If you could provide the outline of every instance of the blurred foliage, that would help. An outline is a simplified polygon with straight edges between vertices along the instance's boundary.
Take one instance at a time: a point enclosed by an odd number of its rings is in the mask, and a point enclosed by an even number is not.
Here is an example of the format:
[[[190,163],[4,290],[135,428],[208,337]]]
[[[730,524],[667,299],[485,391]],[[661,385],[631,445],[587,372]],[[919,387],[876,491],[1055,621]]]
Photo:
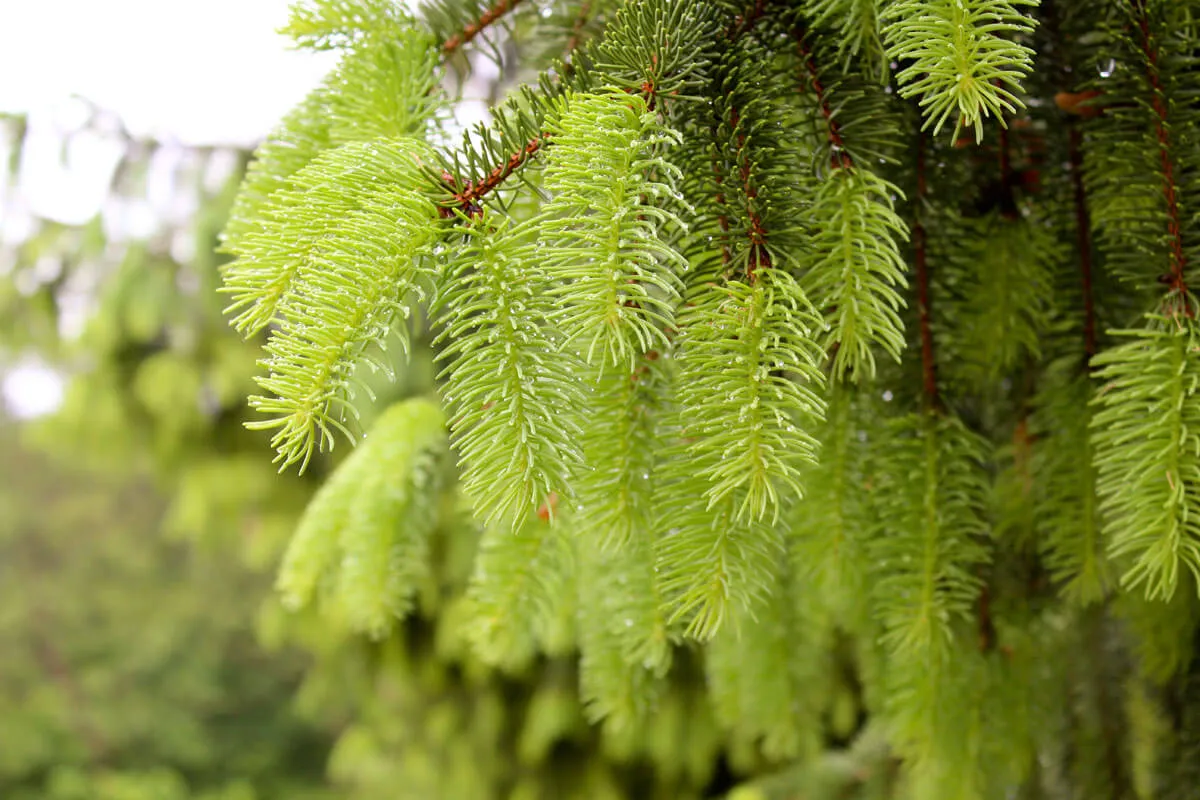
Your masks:
[[[0,795],[5,798],[155,798],[239,798],[298,797],[300,786],[316,784],[313,765],[326,745],[327,735],[292,712],[288,699],[304,665],[294,654],[270,656],[257,646],[247,610],[263,590],[263,580],[221,554],[207,554],[155,535],[163,513],[163,500],[145,480],[87,475],[28,451],[16,441],[19,429],[7,421],[0,437],[0,672]]]
[[[195,798],[226,800],[318,797],[331,733],[295,713],[291,699],[307,662],[297,650],[266,652],[257,642],[253,611],[269,585],[252,560],[271,560],[309,490],[300,482],[279,481],[239,459],[242,436],[235,409],[254,356],[225,330],[213,289],[217,261],[210,253],[242,164],[241,153],[210,150],[169,152],[154,143],[118,137],[125,149],[102,212],[80,227],[32,217],[9,191],[0,276],[0,363],[32,356],[69,378],[62,408],[49,418],[28,422],[0,419],[0,677],[0,797],[107,800]],[[172,199],[188,199],[173,218],[157,218],[149,235],[132,235],[130,215],[147,210],[147,179],[152,168],[172,178]],[[8,126],[12,189],[28,127],[19,121]]]

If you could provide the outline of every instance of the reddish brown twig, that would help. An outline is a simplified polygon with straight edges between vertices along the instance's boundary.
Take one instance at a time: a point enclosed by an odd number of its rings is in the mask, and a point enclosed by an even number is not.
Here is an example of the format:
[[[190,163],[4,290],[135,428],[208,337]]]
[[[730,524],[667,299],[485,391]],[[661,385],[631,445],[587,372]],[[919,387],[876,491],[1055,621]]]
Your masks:
[[[746,201],[747,223],[747,237],[751,243],[747,266],[747,280],[752,284],[756,281],[758,268],[771,268],[772,262],[767,246],[767,231],[755,207],[755,201],[758,195],[752,180],[752,172],[747,151],[745,134],[740,130],[741,120],[739,109],[735,106],[731,108],[730,121],[737,147],[739,177],[742,183]]]
[[[805,43],[805,32],[799,28],[794,28],[792,33],[800,60],[806,70],[820,109],[827,125],[829,142],[831,147],[830,161],[833,168],[851,168],[853,164],[852,158],[846,148],[839,124],[834,116],[832,108],[828,100],[825,88],[820,80],[819,73],[812,51]]]
[[[927,407],[934,411],[940,408],[932,328],[926,232],[922,220],[923,204],[927,192],[925,136],[923,132],[918,134],[916,166],[916,178],[917,184],[914,206],[912,237],[914,248],[914,265],[916,276],[924,397]]]
[[[1159,145],[1164,197],[1167,208],[1171,269],[1166,281],[1172,291],[1186,297],[1188,290],[1185,278],[1187,262],[1182,240],[1182,233],[1178,203],[1178,190],[1175,177],[1175,165],[1171,155],[1171,145],[1167,106],[1159,73],[1159,53],[1157,45],[1151,34],[1147,9],[1144,0],[1132,0],[1135,10],[1139,12],[1137,22],[1141,35],[1141,47],[1147,64],[1146,75],[1153,92],[1152,108],[1155,116],[1156,137]],[[1180,304],[1187,317],[1192,315],[1190,304],[1185,301]]]
[[[486,10],[479,19],[467,25],[462,32],[451,37],[443,44],[442,51],[444,55],[449,55],[472,40],[487,28],[515,7],[522,0],[497,0],[497,2]]]
[[[1086,357],[1089,365],[1092,358],[1097,353],[1094,301],[1092,285],[1093,277],[1091,226],[1083,175],[1082,134],[1075,123],[1071,123],[1068,135],[1068,156],[1073,186],[1076,233],[1084,311],[1084,340]]]
[[[441,217],[446,218],[453,217],[455,208],[469,215],[475,215],[482,199],[497,188],[517,169],[540,150],[548,137],[544,135],[530,139],[524,148],[510,156],[506,162],[492,170],[489,174],[479,181],[467,181],[460,188],[456,177],[448,173],[443,174],[443,180],[454,191],[453,202],[441,210]]]
[[[565,47],[565,55],[568,59],[574,51],[578,48],[581,42],[583,29],[586,25],[589,19],[591,11],[591,0],[584,0],[580,6],[572,27],[572,31]]]

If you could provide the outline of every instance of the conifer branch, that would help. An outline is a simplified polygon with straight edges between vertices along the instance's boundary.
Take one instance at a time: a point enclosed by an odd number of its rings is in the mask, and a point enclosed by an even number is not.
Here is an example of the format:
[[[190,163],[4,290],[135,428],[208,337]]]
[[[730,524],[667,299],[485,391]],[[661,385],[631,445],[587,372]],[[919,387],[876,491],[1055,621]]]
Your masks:
[[[1074,358],[1052,364],[1035,399],[1030,430],[1035,440],[1033,471],[1040,479],[1034,486],[1033,511],[1039,547],[1044,563],[1066,599],[1081,606],[1101,601],[1112,585],[1111,565],[1104,550],[1104,520],[1097,494],[1096,450],[1091,439],[1092,406],[1096,394],[1090,375],[1079,373],[1079,364]]]
[[[515,8],[522,0],[498,0],[488,7],[475,19],[469,22],[457,33],[446,39],[440,48],[444,56],[448,56],[452,54],[499,20],[506,14]]]
[[[455,210],[469,217],[478,216],[482,202],[487,196],[498,188],[515,172],[524,165],[542,149],[548,137],[535,137],[528,140],[523,148],[512,154],[502,163],[481,179],[460,181],[456,176],[444,170],[442,180],[449,187],[452,194],[449,202],[442,205],[439,212],[442,217],[448,219],[455,218]]]
[[[556,616],[574,594],[575,566],[571,544],[564,536],[562,518],[552,520],[530,517],[517,529],[504,525],[487,527],[482,536],[467,594],[467,634],[474,650],[486,663],[514,671],[526,667],[537,654],[540,645],[547,650],[556,650],[550,631]]]
[[[770,269],[773,263],[767,245],[768,234],[762,218],[757,210],[755,201],[758,197],[758,190],[754,183],[745,133],[741,128],[741,115],[737,106],[733,104],[730,108],[729,124],[734,134],[737,169],[746,206],[747,223],[745,233],[749,245],[746,258],[746,277],[751,286],[756,282],[759,269]]]
[[[731,496],[708,508],[671,488],[691,485],[692,476],[684,461],[671,460],[659,479],[666,492],[657,527],[665,533],[656,540],[656,567],[664,600],[664,609],[670,624],[684,623],[684,635],[699,641],[710,640],[739,609],[747,609],[762,600],[766,581],[784,552],[781,533],[769,522],[744,521],[738,513],[744,503],[739,496]]]
[[[835,118],[833,109],[821,80],[821,76],[816,64],[812,49],[805,42],[806,31],[799,27],[794,27],[791,31],[802,66],[806,70],[822,116],[826,123],[831,151],[830,159],[832,168],[852,168],[854,163],[842,136],[840,122]]]
[[[820,714],[828,688],[829,664],[827,653],[833,633],[829,618],[821,612],[811,587],[800,587],[787,575],[790,558],[781,558],[769,580],[769,591],[758,604],[740,611],[725,624],[707,648],[706,676],[715,712],[737,741],[760,747],[768,758],[781,760],[802,759],[819,748]],[[754,660],[744,658],[748,651],[757,654]]]
[[[898,482],[884,496],[889,507],[882,512],[886,534],[875,539],[876,558],[888,564],[888,574],[880,577],[875,587],[878,594],[877,605],[885,630],[884,640],[895,655],[919,660],[948,647],[953,636],[952,620],[966,618],[978,599],[980,580],[973,573],[974,566],[985,560],[986,553],[976,539],[985,531],[978,515],[983,507],[984,487],[980,466],[984,458],[983,442],[952,417],[922,413],[897,420],[888,455],[889,464],[908,464],[906,472],[890,476],[889,480],[907,483],[903,490]]]
[[[1200,404],[1195,400],[1200,388],[1200,330],[1194,318],[1181,316],[1152,317],[1148,329],[1120,332],[1126,342],[1096,356],[1099,378],[1106,384],[1094,401],[1097,409],[1092,423],[1098,478],[1111,554],[1117,558],[1127,556],[1132,560],[1121,582],[1127,589],[1143,588],[1149,598],[1171,598],[1187,572],[1200,576]]]
[[[437,405],[424,399],[398,403],[381,414],[364,442],[340,465],[309,505],[289,545],[276,583],[286,607],[295,611],[311,602],[319,591],[335,593],[336,603],[322,608],[357,632],[380,638],[411,610],[413,595],[429,569],[428,539],[437,522],[436,505],[447,450],[443,415]]]
[[[733,42],[750,32],[760,20],[766,16],[768,0],[753,0],[752,5],[735,14],[726,31],[726,38],[729,42]]]
[[[930,410],[940,410],[941,404],[938,387],[936,362],[934,348],[926,231],[923,220],[927,193],[927,168],[926,137],[923,131],[918,133],[916,160],[916,194],[914,200],[913,242],[914,248],[914,269],[916,277],[923,386],[923,401]]]
[[[808,467],[803,474],[808,497],[794,505],[789,515],[789,553],[794,573],[803,583],[796,590],[819,597],[836,624],[849,632],[871,627],[867,614],[871,566],[870,535],[875,526],[872,503],[875,493],[872,457],[876,445],[860,440],[858,433],[865,421],[882,412],[879,404],[845,384],[834,384],[830,389],[825,423],[814,433],[821,444],[819,463]]]
[[[884,37],[889,57],[904,64],[898,75],[901,97],[919,96],[926,118],[925,127],[932,126],[934,135],[953,117],[955,140],[961,127],[973,127],[977,140],[982,141],[983,118],[995,115],[1003,126],[1003,113],[1013,113],[1023,105],[1016,93],[1020,90],[1020,80],[1031,71],[1033,50],[1006,37],[1029,34],[1035,22],[1017,10],[1022,6],[1036,6],[1039,0],[890,0],[881,13]]]
[[[429,268],[423,258],[436,237],[434,204],[412,189],[418,182],[417,160],[428,153],[410,140],[345,146],[322,155],[293,178],[289,189],[274,193],[262,233],[262,253],[279,261],[266,262],[270,269],[248,264],[242,271],[244,285],[269,298],[280,296],[278,314],[282,321],[266,345],[268,375],[255,380],[270,394],[251,397],[251,407],[272,417],[246,424],[254,430],[276,430],[272,440],[283,468],[297,462],[303,471],[315,449],[333,446],[333,428],[345,431],[344,418],[357,367],[372,360],[372,348],[384,347],[392,335],[407,349],[406,331],[393,323],[409,315],[408,294],[423,291]],[[287,278],[288,288],[281,289],[281,275]]]
[[[660,124],[644,99],[615,90],[606,94],[570,94],[546,122],[555,137],[555,146],[548,153],[543,187],[552,195],[538,219],[539,241],[547,251],[543,266],[551,286],[548,291],[558,302],[554,320],[566,338],[561,346],[581,349],[585,361],[602,369],[609,366],[631,371],[636,356],[668,344],[664,331],[673,326],[675,308],[683,286],[679,275],[688,269],[688,261],[663,241],[668,231],[686,228],[670,207],[678,207],[682,197],[674,187],[682,180],[681,172],[660,153],[679,144],[680,135]]]
[[[734,516],[751,519],[776,518],[782,503],[802,492],[798,479],[800,465],[814,460],[816,443],[803,427],[821,417],[825,405],[817,391],[823,384],[823,375],[817,366],[822,355],[812,337],[820,322],[794,278],[784,271],[763,269],[754,285],[731,280],[724,286],[711,286],[694,296],[695,305],[681,311],[680,322],[683,332],[678,342],[679,402],[687,437],[696,439],[689,449],[696,461],[695,474],[711,481],[703,495],[711,508],[736,493],[740,500]],[[719,411],[713,405],[713,398],[721,398]]]
[[[666,622],[656,584],[648,530],[640,530],[621,547],[605,546],[603,527],[591,527],[575,540],[579,564],[579,592],[580,684],[589,717],[594,720],[603,719],[608,733],[630,735],[636,726],[645,723],[663,688],[663,680],[672,662],[672,638]]]
[[[951,249],[945,259],[956,283],[956,294],[946,302],[942,315],[960,335],[945,345],[944,374],[971,387],[984,388],[998,383],[1032,356],[1040,355],[1043,339],[1051,324],[1053,278],[1065,260],[1065,249],[1059,238],[1041,221],[1020,216],[1011,217],[1002,204],[984,216],[946,220],[946,232],[969,239],[969,244]]]
[[[1075,122],[1071,122],[1068,131],[1068,160],[1072,182],[1072,192],[1076,232],[1076,246],[1079,263],[1084,316],[1083,329],[1085,359],[1090,370],[1090,361],[1097,353],[1096,321],[1093,282],[1092,230],[1083,171],[1082,133]]]
[[[1155,137],[1158,145],[1163,195],[1166,206],[1170,264],[1169,286],[1172,293],[1180,296],[1179,306],[1171,312],[1194,316],[1194,310],[1187,298],[1188,290],[1186,279],[1187,260],[1183,245],[1175,162],[1173,156],[1169,115],[1164,87],[1160,79],[1159,48],[1151,32],[1147,0],[1130,0],[1136,15],[1136,22],[1140,35],[1139,43],[1144,58],[1146,79],[1152,92],[1150,107],[1154,113]]]
[[[531,249],[532,230],[486,212],[461,229],[465,239],[446,271],[433,310],[444,327],[437,341],[447,343],[438,358],[447,363],[441,374],[445,401],[452,410],[450,422],[454,443],[461,453],[464,469],[461,480],[476,509],[489,523],[520,527],[552,493],[567,493],[570,475],[579,460],[577,415],[582,408],[574,358],[557,346],[557,333],[549,324],[554,304],[546,294],[547,282]]]
[[[875,346],[898,361],[905,342],[899,310],[905,303],[898,290],[907,286],[906,269],[896,241],[908,235],[908,227],[896,213],[892,197],[900,191],[868,170],[838,167],[821,183],[809,212],[815,226],[819,226],[812,237],[814,255],[805,279],[805,290],[825,311],[828,331],[822,343],[827,351],[833,351],[832,370],[834,380],[871,378],[875,372]]]

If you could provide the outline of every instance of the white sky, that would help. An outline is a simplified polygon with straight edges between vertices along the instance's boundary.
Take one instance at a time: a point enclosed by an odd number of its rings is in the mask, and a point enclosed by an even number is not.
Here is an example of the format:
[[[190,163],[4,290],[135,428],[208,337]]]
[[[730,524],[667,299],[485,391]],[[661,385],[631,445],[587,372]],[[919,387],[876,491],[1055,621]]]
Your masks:
[[[80,108],[69,99],[75,95],[119,116],[132,134],[188,144],[253,144],[333,66],[329,55],[288,50],[288,40],[274,32],[287,21],[288,0],[0,0],[0,110],[29,113],[31,125],[69,125]],[[44,160],[43,171],[24,186],[24,206],[44,214],[52,204],[65,222],[88,218],[102,198],[114,154],[101,147],[93,153],[70,154],[71,170],[64,171],[53,157]],[[35,416],[53,411],[62,400],[62,376],[33,359],[24,358],[0,373],[0,400],[17,416]],[[4,204],[0,204],[0,231],[3,227]]]
[[[234,143],[250,144],[262,136],[332,65],[327,55],[287,50],[288,41],[274,32],[287,21],[288,0],[0,0],[0,31],[5,32],[0,50],[0,110],[43,112],[75,94],[119,115],[133,134],[177,139],[188,144]]]

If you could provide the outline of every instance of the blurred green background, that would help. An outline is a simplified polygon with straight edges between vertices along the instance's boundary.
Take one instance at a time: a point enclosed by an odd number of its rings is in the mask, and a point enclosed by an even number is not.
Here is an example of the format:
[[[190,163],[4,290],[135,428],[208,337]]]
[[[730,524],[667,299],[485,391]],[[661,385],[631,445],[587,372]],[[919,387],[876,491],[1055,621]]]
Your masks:
[[[0,372],[6,400],[0,418],[0,798],[235,799],[318,796],[336,726],[297,709],[293,700],[310,659],[294,647],[264,647],[259,609],[270,595],[270,569],[308,495],[310,482],[276,476],[238,419],[256,354],[226,329],[217,293],[216,237],[248,154],[237,147],[190,147],[131,136],[112,117],[90,108],[77,126],[34,137],[24,114],[0,119],[0,136],[7,156],[0,270]],[[82,141],[103,142],[115,156],[97,212],[82,224],[65,224],[28,208],[31,147],[45,148],[56,132],[61,170],[70,171],[72,150]]]

